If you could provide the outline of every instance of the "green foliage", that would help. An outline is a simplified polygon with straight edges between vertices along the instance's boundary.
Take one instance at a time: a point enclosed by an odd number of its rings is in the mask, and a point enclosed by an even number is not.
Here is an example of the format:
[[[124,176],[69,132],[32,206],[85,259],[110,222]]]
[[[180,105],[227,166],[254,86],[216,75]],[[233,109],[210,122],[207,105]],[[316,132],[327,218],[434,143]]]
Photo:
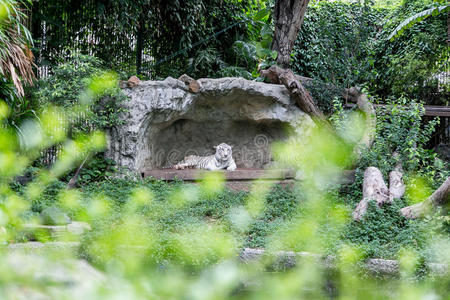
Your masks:
[[[297,214],[302,196],[295,189],[276,186],[266,197],[264,211],[258,218],[248,224],[236,222],[232,220],[246,201],[248,193],[225,190],[211,197],[201,193],[199,199],[194,202],[178,207],[175,203],[170,201],[173,196],[185,189],[192,193],[197,191],[192,185],[176,182],[172,184],[161,181],[148,180],[141,182],[117,179],[109,179],[104,181],[92,181],[83,186],[81,198],[85,207],[99,198],[104,198],[108,200],[114,213],[91,221],[100,226],[99,230],[107,230],[117,222],[127,213],[126,208],[136,189],[146,189],[154,196],[154,201],[145,204],[138,212],[148,221],[140,226],[142,227],[155,226],[167,234],[175,232],[180,228],[197,224],[207,221],[228,228],[238,240],[242,240],[243,246],[248,247],[265,247],[269,236],[275,233],[285,221],[290,219]],[[64,194],[67,184],[57,180],[47,187],[43,193],[32,203],[32,211],[39,212],[48,207],[59,207],[64,206],[64,199],[57,195]],[[95,230],[86,239],[87,246],[93,237],[102,233]],[[16,189],[23,193],[24,187],[20,186]],[[71,211],[69,215],[76,215],[78,211]]]
[[[152,74],[164,78],[170,75],[174,77],[181,75],[173,72],[182,72],[188,60],[199,61],[198,55],[204,55],[204,49],[214,50],[215,57],[228,64],[233,61],[233,53],[229,50],[234,41],[245,35],[245,13],[250,8],[251,1],[241,1],[233,0],[223,1],[215,0],[213,1],[186,1],[171,3],[160,2],[158,13],[149,15],[148,32],[151,52],[157,61],[182,49],[189,49],[177,58],[156,66],[155,70],[147,70]],[[207,64],[202,69],[208,71],[207,76],[217,76],[216,59],[206,60]],[[206,43],[197,47],[190,49],[196,43],[205,39],[235,23],[239,23],[232,28],[211,39]],[[190,69],[190,75],[198,79],[206,74],[201,71],[197,73],[195,69]]]
[[[223,61],[218,53],[217,49],[210,47],[204,49],[197,51],[197,52],[195,57],[189,58],[187,68],[187,74],[195,74],[197,78],[203,78],[211,76],[215,77],[218,73],[214,73],[214,70],[221,70],[226,67],[226,63]]]
[[[372,6],[355,2],[350,3],[337,1],[333,2],[325,1],[316,1],[309,5],[306,15],[292,54],[293,60],[291,64],[295,73],[344,87],[348,87],[363,83],[370,77],[374,65],[373,50],[374,41],[377,31],[381,24],[385,11],[373,8]]]
[[[403,248],[409,248],[418,251],[422,251],[426,248],[427,244],[428,231],[426,230],[422,221],[414,221],[405,219],[400,213],[400,209],[408,204],[403,201],[397,200],[391,205],[387,205],[379,208],[373,200],[369,202],[368,209],[362,221],[353,221],[349,223],[343,234],[343,239],[357,247],[361,251],[363,256],[368,258],[373,257],[385,257],[393,259],[398,259],[399,251]]]
[[[361,200],[362,193],[361,188],[366,168],[370,166],[378,167],[387,181],[389,172],[393,170],[397,163],[401,161],[404,174],[404,178],[408,186],[413,186],[416,178],[426,178],[426,182],[420,186],[421,191],[427,186],[434,191],[450,175],[445,162],[438,158],[432,150],[427,149],[427,144],[439,120],[435,119],[424,124],[421,117],[424,109],[422,105],[405,98],[400,98],[383,107],[377,107],[377,122],[374,142],[370,148],[363,151],[359,162],[355,170],[356,181],[349,187],[344,187],[342,192],[347,203],[353,206]],[[333,123],[339,132],[343,131],[341,127],[348,117],[338,102],[335,106],[336,113],[332,118]],[[394,151],[398,153],[398,157],[393,156]]]
[[[415,0],[395,3],[387,6],[378,3],[374,5],[370,2],[363,2],[317,1],[310,4],[292,54],[292,67],[295,73],[314,78],[326,83],[332,83],[340,87],[364,86],[384,100],[393,96],[397,98],[403,96],[420,101],[426,101],[426,104],[448,105],[449,85],[438,77],[444,77],[448,67],[449,50],[446,44],[447,27],[445,13],[440,14],[433,18],[429,18],[413,26],[392,42],[387,38],[400,23],[412,15],[425,10],[434,4],[432,0]],[[316,97],[325,109],[330,111],[331,100],[334,96],[324,98],[319,91]],[[327,92],[326,87],[319,88]]]
[[[216,62],[221,60],[229,64],[234,61],[234,55],[230,49],[235,40],[243,39],[246,34],[246,26],[244,21],[247,12],[257,8],[251,0],[177,1],[152,1],[148,0],[130,1],[71,1],[62,2],[58,1],[48,1],[36,3],[33,12],[35,38],[38,39],[37,49],[43,58],[42,64],[57,65],[55,58],[65,55],[65,47],[78,48],[84,54],[90,54],[105,61],[108,67],[134,76],[137,72],[136,59],[137,47],[133,47],[137,35],[141,36],[141,46],[143,51],[142,72],[144,76],[153,78],[178,77],[189,70],[189,75],[195,78],[216,76],[218,70]],[[208,39],[212,35],[236,23],[236,25],[216,37]],[[216,60],[205,60],[205,56],[212,51]],[[43,22],[47,24],[44,36]],[[95,36],[96,42],[92,44],[92,36]],[[207,64],[201,65],[195,63],[201,61]],[[190,68],[185,67],[191,62]],[[92,25],[86,28],[86,24]],[[200,43],[207,39],[206,43]]]
[[[373,145],[368,149],[362,152],[361,158],[355,170],[355,182],[349,186],[341,187],[339,198],[353,209],[362,198],[362,185],[366,168],[372,166],[379,168],[388,183],[388,173],[393,170],[397,163],[401,161],[404,174],[403,178],[407,186],[406,196],[401,200],[394,200],[393,205],[386,205],[380,208],[372,200],[362,222],[353,221],[349,223],[342,235],[343,242],[347,241],[356,246],[364,257],[384,257],[397,258],[402,249],[409,248],[420,253],[420,257],[427,258],[430,230],[434,230],[433,235],[443,232],[443,221],[437,222],[431,226],[426,222],[418,220],[411,221],[404,218],[399,212],[400,208],[425,200],[450,174],[445,163],[432,151],[425,148],[439,119],[435,119],[424,124],[421,119],[424,109],[422,105],[405,98],[400,98],[383,107],[377,107],[377,125]],[[342,126],[348,118],[339,101],[334,101],[336,113],[332,116],[331,120],[339,133],[343,131]],[[398,153],[398,157],[393,156],[394,151]]]
[[[144,189],[153,195],[153,201],[146,203],[136,212],[147,220],[140,225],[144,231],[149,227],[158,228],[166,239],[181,228],[196,226],[205,222],[219,225],[228,230],[236,239],[241,241],[243,247],[263,248],[276,241],[280,235],[288,234],[297,222],[302,222],[307,212],[302,203],[303,196],[296,189],[277,186],[267,195],[263,213],[250,223],[238,222],[234,219],[246,202],[249,193],[224,191],[211,198],[203,194],[199,194],[199,200],[180,206],[170,200],[183,189],[195,194],[196,190],[191,185],[178,182],[171,184],[161,181],[147,180],[141,183],[127,180],[111,179],[105,181],[89,183],[83,187],[81,197],[83,203],[81,207],[88,207],[98,199],[107,199],[113,213],[89,220],[94,223],[94,229],[84,238],[83,255],[94,262],[103,261],[101,257],[94,257],[87,253],[93,240],[122,219],[127,213],[127,205],[137,189]],[[437,221],[436,217],[423,221],[410,221],[399,215],[399,209],[407,205],[405,201],[400,200],[379,209],[371,200],[367,213],[362,222],[349,222],[341,232],[340,227],[331,226],[324,218],[320,235],[328,253],[332,253],[349,242],[361,251],[361,255],[366,258],[374,257],[396,259],[400,250],[406,247],[424,254],[427,250],[429,230],[434,229],[436,233],[442,233],[445,228],[445,220]],[[33,202],[33,211],[39,212],[48,207],[64,205],[63,198],[57,196],[65,190],[65,183],[58,181],[48,187],[40,197]],[[169,247],[163,243],[155,255],[156,259],[162,263],[167,258]],[[301,244],[285,244],[283,250],[301,250]],[[341,200],[336,197],[329,205],[339,207]],[[77,215],[77,211],[71,211],[70,215]]]
[[[81,92],[88,86],[86,81],[92,74],[100,72],[101,65],[101,61],[93,56],[81,55],[73,53],[68,60],[59,62],[60,64],[58,68],[52,71],[53,74],[47,78],[42,79],[36,86],[34,95],[43,103],[50,102],[64,107],[68,107],[77,102],[78,102]]]
[[[247,42],[241,41],[236,41],[233,46],[234,51],[236,56],[236,64],[240,67],[229,67],[221,73],[227,74],[228,70],[234,70],[231,68],[238,68],[245,72],[240,72],[241,76],[247,79],[253,79],[262,80],[259,76],[259,70],[269,67],[274,64],[276,59],[277,55],[276,51],[273,51],[268,48],[264,48],[263,43],[254,41]]]
[[[435,119],[423,125],[421,118],[424,109],[422,105],[405,98],[400,98],[385,107],[381,107],[377,109],[377,122],[376,135],[372,147],[363,154],[362,158],[357,170],[357,176],[362,176],[365,168],[372,165],[378,167],[385,176],[392,170],[397,162],[401,161],[405,172],[410,173],[419,174],[429,178],[433,182],[435,178],[438,185],[446,175],[445,168],[436,168],[435,160],[438,159],[434,152],[425,148],[439,120]],[[391,154],[396,152],[401,156],[395,159]]]
[[[23,96],[24,94],[23,83],[32,84],[34,78],[34,74],[32,69],[33,63],[33,55],[30,48],[33,43],[31,34],[26,25],[27,16],[19,7],[26,7],[31,4],[31,1],[25,0],[1,0],[0,6],[0,74],[13,83],[17,91],[18,95]]]
[[[42,193],[31,202],[31,210],[34,212],[40,212],[44,209],[48,207],[52,207],[53,205],[57,204],[58,200],[58,195],[61,191],[62,190],[66,188],[67,184],[61,181],[57,180],[45,187],[45,188]]]
[[[376,41],[374,57],[376,60],[374,77],[370,81],[371,89],[384,99],[390,96],[399,97],[403,96],[421,101],[426,101],[426,104],[448,105],[449,85],[439,81],[437,76],[447,71],[448,65],[449,50],[446,43],[447,35],[447,29],[446,14],[440,14],[416,24],[407,30],[392,42],[388,40],[389,34],[403,21],[412,15],[425,10],[431,6],[433,1],[413,0],[415,1],[404,1],[401,6],[390,12],[386,19],[383,31],[378,34],[378,40]]]
[[[104,153],[101,153],[89,159],[85,164],[79,173],[78,184],[83,185],[94,182],[100,182],[105,180],[111,177],[114,173],[118,171],[116,164],[113,160],[104,157]],[[65,178],[70,179],[74,174],[74,172],[72,172]]]
[[[9,125],[18,129],[22,122],[28,119],[36,119],[37,117],[38,105],[35,100],[31,99],[27,97],[23,97],[18,94],[17,90],[13,84],[5,78],[0,78],[0,99],[4,100],[4,101],[8,107],[8,115],[6,121]]]
[[[33,3],[33,16],[32,31],[35,42],[35,56],[39,58],[39,65],[54,66],[59,64],[60,58],[67,56],[66,48],[76,48],[82,53],[102,59],[108,66],[132,74],[136,74],[135,64],[136,58],[135,53],[130,46],[131,42],[131,35],[135,33],[139,25],[137,21],[142,13],[147,17],[155,11],[148,9],[149,0],[133,1],[41,1]],[[92,42],[94,35],[96,42]]]
[[[273,29],[271,25],[271,8],[268,6],[261,9],[256,13],[249,16],[248,33],[248,41],[237,40],[233,45],[233,50],[235,54],[235,65],[243,69],[248,71],[248,76],[244,77],[248,79],[256,78],[257,81],[262,80],[259,76],[259,72],[261,69],[265,69],[276,63],[277,53],[278,52],[271,50],[273,34]],[[263,3],[263,6],[268,4]]]
[[[248,193],[235,192],[227,190],[215,195],[211,198],[204,194],[200,194],[198,200],[178,208],[176,211],[171,211],[171,206],[176,204],[169,202],[172,196],[185,189],[193,193],[197,190],[191,186],[180,183],[170,184],[160,181],[146,181],[140,183],[123,180],[110,180],[102,182],[92,183],[83,187],[83,199],[88,202],[101,195],[109,198],[119,219],[124,212],[124,206],[136,188],[144,188],[151,192],[154,197],[154,201],[142,207],[139,213],[147,217],[159,211],[159,216],[143,226],[156,226],[167,233],[174,232],[179,228],[186,226],[192,223],[198,224],[206,220],[225,227],[232,231],[237,238],[243,241],[245,247],[264,247],[266,243],[266,238],[275,232],[284,221],[292,217],[297,210],[301,196],[295,190],[288,188],[276,187],[267,195],[264,212],[255,220],[249,224],[234,222],[233,217],[245,203]],[[160,212],[165,209],[167,213]]]
[[[304,85],[306,89],[310,92],[313,99],[318,106],[325,114],[330,116],[340,108],[342,108],[343,102],[342,97],[344,89],[338,86],[329,84],[320,80],[316,80],[308,82]]]
[[[216,49],[209,47],[203,50],[199,50],[194,57],[189,58],[188,69],[188,74],[198,74],[197,77],[215,77],[219,76],[224,77],[243,77],[247,79],[253,79],[259,77],[259,68],[264,69],[275,63],[277,53],[271,50],[271,46],[273,30],[270,24],[270,17],[271,9],[261,2],[262,6],[252,7],[247,11],[247,15],[243,18],[242,22],[247,22],[247,32],[240,37],[247,37],[247,40],[236,40],[232,46],[232,52],[227,53],[226,59],[222,57]],[[257,9],[256,13],[252,12]]]
[[[8,107],[8,113],[6,117],[6,121],[9,125],[18,129],[22,122],[27,119],[36,118],[36,103],[24,97],[23,83],[32,84],[34,77],[32,69],[32,55],[29,49],[33,42],[31,35],[25,24],[27,17],[24,12],[16,8],[20,5],[26,7],[31,3],[28,1],[24,1],[4,0],[0,2],[0,74],[2,75],[0,79],[0,99],[4,101]]]
[[[98,82],[105,81],[115,81],[115,74],[105,71],[100,60],[95,57],[73,53],[69,56],[67,60],[60,63],[57,67],[52,70],[53,74],[38,81],[35,87],[31,92],[33,98],[42,106],[52,104],[65,109],[72,107],[76,104],[82,104],[90,106],[91,109],[77,112],[70,117],[75,124],[72,128],[73,132],[107,128],[121,123],[119,116],[125,110],[120,104],[127,99],[116,84],[106,89],[98,86]],[[90,88],[88,94],[85,92],[88,87]],[[102,92],[95,92],[100,88]]]
[[[45,225],[52,225],[50,226],[59,225],[66,225],[70,223],[71,221],[69,217],[59,209],[53,206],[51,206],[42,210],[41,214],[40,215],[42,220],[42,224]]]
[[[414,24],[418,23],[431,16],[435,16],[441,13],[443,13],[449,10],[450,10],[450,5],[446,5],[442,6],[436,6],[429,9],[425,10],[410,17],[404,21],[389,35],[388,39],[392,41],[395,38],[399,36],[407,29],[411,28]]]

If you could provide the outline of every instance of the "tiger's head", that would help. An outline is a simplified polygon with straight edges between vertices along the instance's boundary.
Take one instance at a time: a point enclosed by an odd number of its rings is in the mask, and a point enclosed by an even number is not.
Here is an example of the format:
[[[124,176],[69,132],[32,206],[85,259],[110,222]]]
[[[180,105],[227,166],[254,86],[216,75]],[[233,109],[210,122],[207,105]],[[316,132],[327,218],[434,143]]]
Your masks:
[[[225,162],[231,159],[232,157],[232,146],[229,145],[225,143],[222,143],[217,146],[215,146],[213,147],[216,149],[215,158],[218,160],[216,161]]]

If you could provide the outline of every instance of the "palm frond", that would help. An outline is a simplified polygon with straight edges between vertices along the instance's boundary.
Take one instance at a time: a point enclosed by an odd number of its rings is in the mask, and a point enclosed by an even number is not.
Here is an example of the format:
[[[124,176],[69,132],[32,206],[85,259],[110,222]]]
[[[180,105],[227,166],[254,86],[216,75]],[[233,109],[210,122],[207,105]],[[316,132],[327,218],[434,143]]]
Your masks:
[[[33,70],[34,62],[33,64],[34,57],[30,49],[32,42],[31,35],[28,29],[23,25],[25,20],[26,16],[20,9],[21,2],[14,0],[0,0],[0,5],[4,8],[7,13],[5,17],[0,22],[0,74],[12,80],[20,96],[24,96],[23,82],[32,85],[35,78]]]
[[[431,8],[418,13],[410,17],[397,26],[393,32],[389,35],[388,40],[393,40],[397,37],[401,35],[405,30],[411,27],[415,24],[422,21],[430,16],[433,16],[446,11],[450,10],[450,4],[447,4],[447,5],[436,7]]]

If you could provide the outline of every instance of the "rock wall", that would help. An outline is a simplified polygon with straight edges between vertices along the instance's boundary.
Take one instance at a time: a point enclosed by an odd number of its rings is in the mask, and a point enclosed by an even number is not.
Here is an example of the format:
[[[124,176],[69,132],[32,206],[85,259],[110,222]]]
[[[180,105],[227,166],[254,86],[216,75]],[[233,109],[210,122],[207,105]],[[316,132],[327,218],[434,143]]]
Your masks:
[[[234,146],[233,155],[239,168],[263,168],[271,162],[270,145],[273,141],[287,139],[289,129],[302,127],[307,128],[313,124],[312,120],[295,105],[284,86],[251,81],[239,78],[199,79],[200,89],[197,93],[191,93],[184,82],[169,77],[163,81],[145,81],[133,88],[127,88],[122,91],[130,98],[125,104],[128,112],[121,116],[125,124],[109,130],[109,142],[106,156],[115,160],[118,164],[134,172],[141,172],[145,170],[159,168],[175,164],[188,154],[206,155],[214,152],[213,146],[224,142]]]

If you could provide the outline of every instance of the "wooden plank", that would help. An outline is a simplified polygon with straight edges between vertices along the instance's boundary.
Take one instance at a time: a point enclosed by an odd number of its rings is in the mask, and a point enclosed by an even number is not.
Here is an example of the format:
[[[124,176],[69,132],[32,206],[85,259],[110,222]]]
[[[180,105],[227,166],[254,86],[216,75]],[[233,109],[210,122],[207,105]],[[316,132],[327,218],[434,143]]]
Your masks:
[[[218,171],[224,174],[225,179],[228,181],[250,181],[259,179],[279,181],[292,180],[302,180],[305,178],[300,174],[296,174],[295,170],[283,169],[270,170],[262,169],[238,169],[234,171],[228,171],[224,170]],[[152,177],[160,180],[173,181],[177,179],[185,181],[196,181],[203,178],[204,174],[211,171],[192,169],[178,170],[172,169],[159,169],[155,170],[148,170],[141,172],[141,177]],[[340,177],[336,179],[336,183],[347,184],[353,183],[355,179],[355,174],[354,170],[343,170]]]
[[[217,172],[223,173],[226,180],[244,180],[267,179],[277,179],[275,180],[291,179],[295,178],[295,172],[292,170],[276,170],[254,169],[238,169],[234,171],[221,170]],[[157,179],[163,180],[172,181],[176,179],[180,179],[186,181],[194,181],[202,178],[206,172],[210,172],[210,171],[194,169],[177,170],[173,169],[163,169],[161,170],[148,170],[141,172],[142,177],[153,177]]]
[[[426,105],[424,106],[425,110],[424,116],[435,116],[446,117],[450,117],[450,106],[440,106]],[[351,103],[347,103],[345,106],[348,108],[351,108],[356,107],[356,104]],[[386,107],[386,105],[384,104],[374,104],[374,107]]]

